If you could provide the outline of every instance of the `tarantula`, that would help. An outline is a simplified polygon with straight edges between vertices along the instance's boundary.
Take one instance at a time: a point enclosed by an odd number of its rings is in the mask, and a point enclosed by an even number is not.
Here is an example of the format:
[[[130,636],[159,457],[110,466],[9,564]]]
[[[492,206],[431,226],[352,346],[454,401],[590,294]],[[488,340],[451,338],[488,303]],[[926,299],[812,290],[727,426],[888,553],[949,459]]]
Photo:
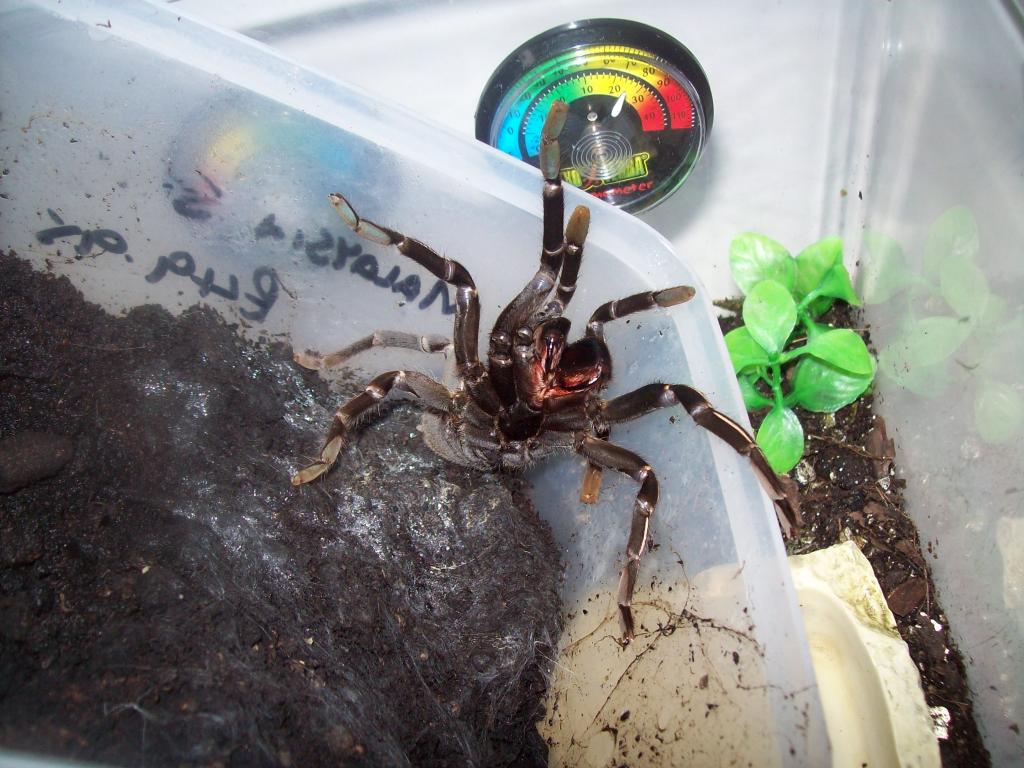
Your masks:
[[[452,347],[458,386],[452,390],[425,374],[402,369],[379,374],[357,395],[338,408],[318,460],[292,477],[293,485],[308,483],[328,471],[340,453],[347,433],[361,416],[396,389],[412,394],[425,409],[421,429],[426,443],[444,459],[473,468],[521,470],[535,461],[560,452],[575,452],[589,460],[580,499],[589,504],[597,500],[603,468],[625,473],[639,483],[617,597],[624,644],[634,637],[631,603],[651,518],[658,500],[658,482],[650,465],[640,456],[609,441],[610,425],[642,416],[658,408],[682,405],[696,422],[748,457],[775,505],[785,535],[800,523],[798,508],[788,499],[784,486],[746,430],[713,407],[698,390],[683,384],[652,383],[608,401],[599,396],[612,374],[611,356],[603,337],[603,323],[644,310],[681,304],[694,296],[694,288],[682,286],[641,293],[603,304],[591,315],[584,337],[569,344],[570,321],[562,315],[574,292],[589,225],[589,209],[577,206],[563,232],[564,208],[558,138],[568,107],[559,101],[552,106],[543,127],[540,160],[543,177],[543,238],[539,269],[520,293],[502,310],[491,332],[486,364],[478,356],[480,305],[473,278],[460,263],[441,256],[419,241],[360,217],[341,194],[330,194],[331,203],[351,230],[373,242],[394,247],[457,291],[453,339],[398,332],[378,332],[328,356],[297,354],[296,361],[311,368],[331,367],[372,346],[400,347],[433,352]]]

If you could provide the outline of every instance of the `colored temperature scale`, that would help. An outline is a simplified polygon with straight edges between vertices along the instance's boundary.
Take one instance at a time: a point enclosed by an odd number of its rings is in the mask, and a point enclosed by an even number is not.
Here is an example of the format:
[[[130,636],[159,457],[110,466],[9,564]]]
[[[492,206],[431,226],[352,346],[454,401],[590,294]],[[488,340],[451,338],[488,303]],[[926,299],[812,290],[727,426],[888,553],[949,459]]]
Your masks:
[[[514,51],[497,70],[483,93],[477,115],[477,138],[538,167],[542,125],[553,102],[567,102],[570,110],[560,140],[563,180],[633,212],[649,209],[680,187],[698,160],[711,126],[713,107],[707,80],[698,62],[683,45],[656,29],[624,20],[589,20],[549,30]]]

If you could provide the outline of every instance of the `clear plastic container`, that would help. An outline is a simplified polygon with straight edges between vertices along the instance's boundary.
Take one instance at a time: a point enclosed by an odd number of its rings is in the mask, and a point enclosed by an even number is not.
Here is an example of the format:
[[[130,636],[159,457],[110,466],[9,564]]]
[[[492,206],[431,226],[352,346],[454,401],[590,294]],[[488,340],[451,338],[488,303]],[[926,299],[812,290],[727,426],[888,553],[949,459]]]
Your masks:
[[[903,340],[902,325],[907,319],[971,314],[948,305],[927,252],[937,222],[958,223],[972,263],[985,275],[986,293],[1006,300],[1009,311],[994,324],[973,331],[942,360],[894,358],[921,378],[950,386],[927,397],[908,376],[879,375],[875,408],[887,421],[906,483],[907,508],[934,560],[929,567],[949,623],[934,632],[955,637],[964,656],[978,724],[995,765],[1024,764],[1024,526],[1020,493],[1024,342],[1019,305],[1024,266],[1019,256],[1024,204],[1024,102],[1020,99],[1024,40],[1020,2],[943,0],[915,3],[732,0],[728,3],[681,3],[676,0],[580,0],[479,4],[422,2],[372,6],[348,0],[306,0],[284,8],[257,0],[227,0],[218,4],[177,3],[265,42],[303,62],[395,99],[424,116],[471,134],[473,110],[488,76],[508,52],[542,30],[579,18],[622,17],[653,25],[685,43],[701,61],[713,88],[717,116],[706,154],[683,189],[642,218],[668,237],[677,252],[690,258],[713,298],[737,294],[727,266],[728,243],[741,230],[763,231],[795,250],[823,236],[843,235],[848,269],[861,271],[857,287],[868,296],[866,316],[879,351]],[[933,284],[933,290],[907,291],[906,273]],[[904,275],[888,273],[894,253],[902,262]]]
[[[865,205],[849,219],[848,242],[860,242],[858,287],[866,298],[866,314],[879,355],[878,394],[906,481],[907,508],[918,529],[948,626],[934,626],[937,637],[949,632],[962,652],[974,699],[974,714],[994,766],[1024,763],[1024,508],[1021,479],[1024,462],[1024,263],[1020,257],[1024,232],[1024,103],[1021,98],[1021,74],[1024,63],[1024,18],[1019,4],[989,0],[969,5],[948,0],[924,10],[897,3],[872,20],[882,57],[862,50],[858,69],[868,76],[875,108],[852,153],[862,177]]]
[[[90,298],[112,311],[156,301],[175,311],[205,302],[253,335],[281,335],[298,348],[334,349],[379,328],[451,333],[450,292],[397,253],[352,237],[327,203],[327,192],[342,190],[362,214],[414,236],[468,266],[482,295],[484,329],[536,269],[540,240],[541,181],[534,170],[495,151],[301,68],[251,41],[179,17],[172,6],[71,1],[58,4],[9,3],[0,18],[2,138],[7,169],[0,245],[68,277]],[[567,643],[603,626],[594,656],[573,648],[556,662],[575,676],[560,706],[569,726],[587,712],[581,758],[600,764],[613,745],[602,724],[614,723],[620,738],[650,727],[679,741],[672,761],[751,759],[762,765],[825,764],[829,745],[775,517],[746,460],[695,426],[681,410],[653,414],[615,431],[615,440],[647,457],[658,473],[662,494],[651,532],[658,547],[645,558],[637,598],[650,626],[659,622],[665,630],[622,650],[615,644],[614,593],[636,487],[629,479],[607,476],[600,504],[585,508],[577,500],[583,462],[572,457],[542,465],[533,473],[534,499],[564,547]],[[687,304],[607,327],[617,371],[611,395],[657,380],[693,383],[734,419],[747,421],[711,305],[694,272],[653,230],[634,218],[569,189],[568,204],[589,203],[594,216],[579,288],[569,314],[579,329],[597,304],[638,291],[684,283],[698,286],[698,297]],[[644,685],[628,686],[648,666]]]
[[[931,573],[950,624],[934,631],[955,637],[963,653],[980,729],[996,766],[1024,763],[1024,557],[1024,531],[1020,487],[1024,336],[1020,328],[1021,260],[1024,105],[1020,97],[1024,39],[1020,2],[997,0],[890,3],[737,0],[699,5],[666,0],[577,0],[489,4],[482,14],[476,4],[407,3],[371,12],[347,0],[307,0],[287,11],[252,0],[232,0],[200,12],[363,87],[381,89],[422,115],[470,133],[472,112],[487,77],[510,50],[544,29],[578,18],[621,17],[652,24],[690,46],[708,72],[717,113],[707,153],[683,189],[642,218],[670,238],[677,252],[689,256],[714,297],[736,294],[727,263],[728,242],[744,228],[767,233],[795,250],[823,236],[843,235],[848,268],[863,268],[858,287],[870,297],[865,313],[879,350],[904,341],[901,325],[910,318],[970,315],[947,304],[927,250],[932,231],[956,221],[988,291],[1008,303],[1009,312],[969,334],[941,360],[890,358],[931,383],[949,382],[944,392],[924,395],[910,378],[881,373],[875,410],[886,418],[906,481],[907,510],[936,558]],[[933,290],[891,291],[881,283],[905,280],[907,273],[933,284]],[[902,260],[904,276],[888,273],[894,253]],[[385,39],[389,56],[375,57]]]

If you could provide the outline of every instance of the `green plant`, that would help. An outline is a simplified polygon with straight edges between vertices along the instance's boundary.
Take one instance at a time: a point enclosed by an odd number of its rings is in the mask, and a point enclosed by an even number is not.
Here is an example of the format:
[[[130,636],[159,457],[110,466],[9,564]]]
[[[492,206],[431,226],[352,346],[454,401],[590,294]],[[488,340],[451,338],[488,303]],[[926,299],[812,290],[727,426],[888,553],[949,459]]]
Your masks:
[[[755,437],[775,472],[787,472],[798,463],[804,452],[804,432],[792,407],[800,406],[810,411],[831,413],[852,402],[870,386],[875,373],[875,363],[859,335],[851,329],[834,329],[815,320],[838,299],[856,305],[860,304],[843,263],[842,244],[838,238],[827,238],[805,248],[794,258],[783,246],[768,237],[748,232],[734,239],[729,252],[733,277],[746,296],[742,308],[743,325],[728,333],[725,339],[747,409],[753,411],[770,409]]]
[[[1002,444],[1017,438],[1024,429],[1024,401],[1018,387],[1024,373],[1019,350],[1024,331],[1024,315],[1017,295],[1012,304],[991,289],[989,279],[979,265],[980,239],[976,219],[968,208],[956,205],[946,211],[932,223],[919,262],[913,263],[896,240],[876,232],[865,232],[864,245],[869,256],[862,271],[864,299],[890,315],[882,325],[894,332],[880,335],[879,372],[903,389],[926,398],[939,398],[951,390],[964,391],[973,398],[974,429],[985,443]]]

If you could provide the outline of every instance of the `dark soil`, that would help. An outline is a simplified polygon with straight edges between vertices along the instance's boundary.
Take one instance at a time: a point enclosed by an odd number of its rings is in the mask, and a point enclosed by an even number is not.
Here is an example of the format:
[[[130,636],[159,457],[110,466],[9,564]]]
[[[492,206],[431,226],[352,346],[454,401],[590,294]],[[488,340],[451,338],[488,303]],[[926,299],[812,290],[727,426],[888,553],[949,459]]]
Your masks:
[[[926,700],[934,715],[948,711],[947,737],[939,741],[942,763],[947,768],[991,765],[975,722],[962,658],[949,633],[949,623],[937,599],[925,555],[921,549],[917,529],[906,513],[902,492],[906,482],[900,480],[894,446],[887,436],[883,419],[874,412],[874,396],[870,393],[832,415],[796,410],[805,432],[806,452],[803,460],[790,474],[799,484],[804,526],[787,547],[790,554],[803,554],[853,539],[868,558],[922,677]],[[870,347],[870,338],[857,309],[839,303],[821,319],[832,326],[860,329]],[[739,301],[716,302],[734,315],[719,320],[724,333],[739,325]],[[750,414],[756,430],[767,412]]]
[[[291,363],[290,350],[245,342],[212,312],[193,309],[176,319],[157,307],[141,307],[118,319],[85,302],[67,280],[39,274],[11,255],[0,255],[0,483],[0,747],[127,765],[282,766],[359,765],[541,765],[547,753],[534,728],[544,692],[544,662],[559,631],[558,553],[548,531],[514,484],[443,462],[423,445],[412,408],[401,405],[360,431],[325,482],[294,490],[288,476],[318,451],[339,395]]]

